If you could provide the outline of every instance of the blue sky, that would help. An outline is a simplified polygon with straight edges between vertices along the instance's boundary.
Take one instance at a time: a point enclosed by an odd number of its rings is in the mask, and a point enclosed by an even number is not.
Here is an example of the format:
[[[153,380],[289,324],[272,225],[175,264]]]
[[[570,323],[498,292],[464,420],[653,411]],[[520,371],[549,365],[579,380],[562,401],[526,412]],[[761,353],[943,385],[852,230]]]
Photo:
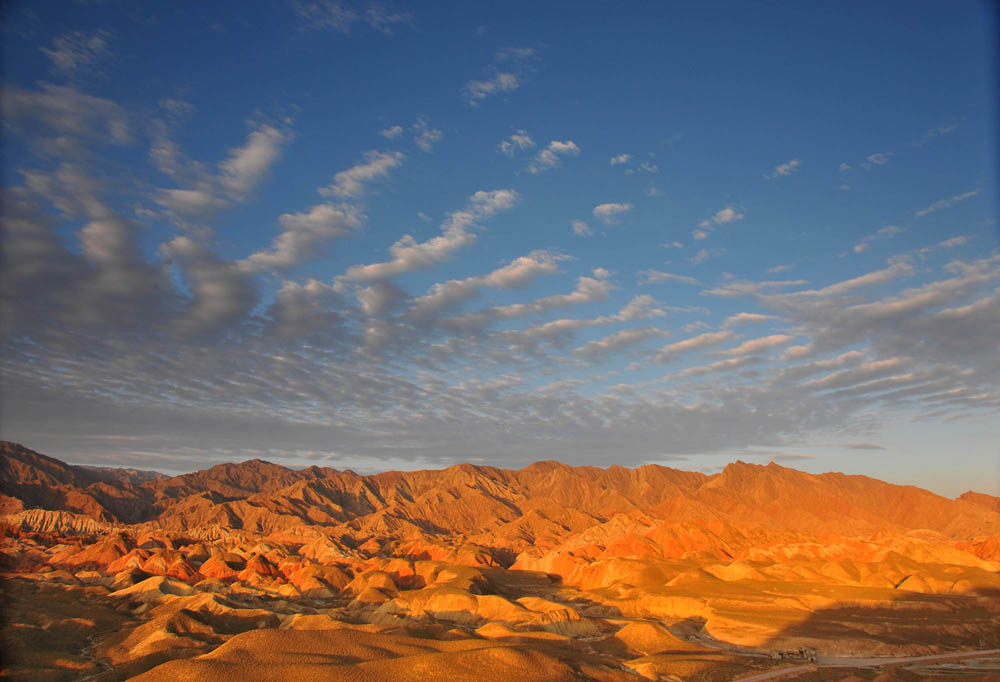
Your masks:
[[[297,467],[313,463],[362,471],[444,466],[463,461],[518,467],[542,458],[595,465],[657,463],[712,472],[737,459],[870,475],[954,495],[970,488],[1000,494],[1000,255],[997,220],[995,19],[988,3],[838,3],[824,8],[790,3],[385,3],[278,1],[137,6],[132,3],[9,3],[3,12],[3,385],[2,436],[74,462],[182,471],[255,456]]]

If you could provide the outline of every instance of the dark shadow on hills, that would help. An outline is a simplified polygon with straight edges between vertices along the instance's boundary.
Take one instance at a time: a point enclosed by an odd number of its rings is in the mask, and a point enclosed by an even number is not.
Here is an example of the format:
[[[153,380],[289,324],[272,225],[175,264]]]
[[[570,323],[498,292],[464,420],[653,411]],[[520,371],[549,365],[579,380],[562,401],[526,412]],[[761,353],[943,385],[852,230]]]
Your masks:
[[[905,670],[906,663],[874,667],[836,668],[837,676],[830,677],[834,669],[823,669],[823,658],[890,658],[944,654],[954,652],[1000,649],[1000,628],[995,627],[1000,613],[1000,590],[984,589],[972,594],[927,594],[898,590],[887,604],[875,606],[849,604],[814,610],[804,620],[786,627],[755,650],[781,660],[785,664],[810,665],[810,649],[815,650],[820,666],[818,672],[804,672],[789,678],[798,681],[844,679],[870,680],[890,669],[890,675],[878,679],[887,682],[923,679],[1000,679],[1000,675],[993,677],[970,677],[942,672],[940,678],[919,676]]]

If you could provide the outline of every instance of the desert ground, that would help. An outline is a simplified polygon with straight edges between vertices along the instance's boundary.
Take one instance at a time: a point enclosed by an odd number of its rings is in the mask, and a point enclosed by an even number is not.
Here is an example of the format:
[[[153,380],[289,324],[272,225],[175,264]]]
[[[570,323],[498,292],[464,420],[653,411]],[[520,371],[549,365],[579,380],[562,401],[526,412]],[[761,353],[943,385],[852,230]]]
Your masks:
[[[815,475],[773,465],[732,464],[715,476],[654,466],[595,468],[541,461],[518,471],[466,465],[440,470],[363,475],[323,468],[292,470],[262,461],[227,464],[180,476],[69,465],[12,443],[4,443],[0,478],[2,483],[3,679],[61,681],[310,680],[880,680],[998,680],[1000,670],[1000,499],[972,492],[951,500],[917,488],[835,473]]]

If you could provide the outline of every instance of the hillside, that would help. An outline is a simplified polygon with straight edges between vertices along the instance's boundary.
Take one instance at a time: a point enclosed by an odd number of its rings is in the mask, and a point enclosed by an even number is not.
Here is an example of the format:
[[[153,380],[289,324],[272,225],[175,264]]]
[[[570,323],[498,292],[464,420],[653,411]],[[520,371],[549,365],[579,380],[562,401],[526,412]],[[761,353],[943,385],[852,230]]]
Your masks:
[[[3,561],[13,597],[27,615],[6,633],[20,671],[50,671],[38,679],[61,679],[57,659],[112,680],[143,673],[141,679],[212,676],[218,664],[239,671],[245,646],[274,664],[320,674],[286,652],[336,645],[362,652],[324,679],[366,679],[366,660],[409,666],[426,659],[434,675],[491,665],[505,676],[524,666],[537,666],[542,679],[626,679],[632,674],[700,679],[767,668],[752,654],[809,645],[837,655],[923,655],[1000,643],[994,627],[1000,608],[1000,516],[996,498],[969,491],[953,501],[922,489],[837,473],[811,474],[780,466],[733,463],[714,476],[656,466],[595,468],[540,461],[518,471],[465,464],[444,469],[369,475],[318,467],[297,471],[259,460],[225,464],[177,477],[69,465],[12,443],[3,443],[0,473],[3,496]],[[107,629],[86,652],[67,634],[60,659],[49,657],[29,635],[33,627],[68,628],[87,614],[67,615],[63,626],[30,610],[31,600],[42,598],[55,610],[106,613]],[[639,623],[656,623],[662,629],[638,632]],[[122,618],[131,618],[127,636],[118,629]],[[422,649],[412,637],[434,640]],[[715,655],[712,666],[695,662]]]

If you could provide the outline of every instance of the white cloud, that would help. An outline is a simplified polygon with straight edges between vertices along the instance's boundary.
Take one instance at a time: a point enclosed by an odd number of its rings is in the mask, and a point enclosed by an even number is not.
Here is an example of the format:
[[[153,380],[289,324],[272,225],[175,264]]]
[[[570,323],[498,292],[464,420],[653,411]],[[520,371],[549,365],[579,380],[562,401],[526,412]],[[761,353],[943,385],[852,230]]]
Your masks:
[[[868,170],[876,166],[886,165],[894,154],[893,152],[880,152],[868,156],[862,166],[867,170]]]
[[[552,140],[545,149],[541,150],[531,162],[528,167],[528,171],[534,174],[538,174],[550,169],[558,167],[560,163],[560,157],[568,155],[576,155],[580,153],[580,148],[576,143],[570,140],[564,141],[558,141]]]
[[[521,151],[535,147],[537,145],[525,130],[518,130],[507,139],[501,142],[498,146],[498,150],[505,155],[512,158],[517,151]]]
[[[319,190],[320,194],[345,199],[355,199],[361,196],[365,190],[366,186],[374,181],[388,176],[389,172],[400,165],[406,157],[402,152],[381,152],[372,150],[365,153],[364,160],[348,169],[336,173],[332,184]]]
[[[356,202],[364,193],[371,183],[388,176],[390,171],[401,164],[406,156],[401,153],[386,153],[372,150],[366,153],[363,161],[350,168],[335,174],[333,184],[317,189],[321,195],[339,199],[341,203],[323,203],[315,205],[305,212],[282,214],[278,220],[284,231],[275,238],[269,249],[257,251],[241,262],[240,266],[248,271],[287,268],[310,256],[316,257],[318,247],[333,239],[344,237],[361,226],[364,218]]]
[[[288,139],[285,133],[271,126],[263,125],[249,135],[246,145],[231,150],[229,157],[220,164],[220,182],[230,196],[237,198],[243,198],[258,185],[267,171],[280,155],[281,147]]]
[[[169,324],[182,336],[192,336],[221,331],[247,315],[257,302],[257,294],[251,277],[236,264],[220,259],[204,245],[187,236],[179,236],[159,247],[161,253],[179,264],[188,288],[193,294],[184,310]]]
[[[49,58],[53,70],[67,77],[72,77],[84,71],[92,71],[100,61],[110,55],[108,43],[112,35],[103,29],[94,32],[72,31],[64,34],[54,39],[49,47],[41,47],[40,50]]]
[[[558,273],[558,262],[567,257],[545,251],[538,251],[525,256],[519,257],[510,263],[487,274],[435,284],[428,294],[414,300],[407,317],[420,320],[438,316],[442,311],[456,308],[465,301],[476,296],[482,288],[505,289],[515,289],[525,286],[541,275]]]
[[[910,275],[914,272],[914,267],[910,259],[900,259],[892,261],[889,267],[846,280],[841,281],[817,290],[803,290],[778,295],[789,298],[808,297],[825,297],[840,296],[859,288],[880,285]]]
[[[606,203],[595,206],[593,210],[593,215],[607,225],[612,225],[618,223],[618,216],[631,210],[634,206],[629,202],[623,203]]]
[[[486,98],[495,94],[511,92],[520,87],[523,75],[536,56],[536,49],[528,47],[507,47],[498,50],[494,56],[493,63],[488,70],[494,74],[492,78],[470,81],[463,87],[463,94],[471,106],[477,106]]]
[[[640,271],[638,274],[641,282],[647,284],[655,284],[670,281],[674,281],[686,284],[700,286],[700,282],[696,278],[661,271],[653,269]]]
[[[572,220],[571,225],[574,233],[580,236],[589,236],[593,234],[593,230],[586,222],[579,220]]]
[[[207,171],[202,164],[183,164],[177,157],[176,147],[166,140],[161,140],[158,147],[154,147],[154,158],[165,172],[177,179],[186,180],[190,186],[177,189],[156,189],[152,199],[176,215],[204,217],[231,203],[247,200],[280,156],[283,145],[291,138],[288,133],[272,126],[263,124],[250,133],[245,144],[229,150],[227,158],[218,164],[218,171],[214,173]]]
[[[715,249],[711,250],[704,248],[702,248],[693,256],[688,259],[689,262],[694,265],[698,265],[711,258],[722,254],[723,250]]]
[[[733,332],[727,330],[718,332],[709,332],[661,347],[653,356],[653,361],[662,364],[673,360],[679,355],[720,345],[733,337]]]
[[[914,143],[914,146],[922,146],[934,138],[937,137],[950,134],[958,128],[958,123],[952,123],[927,130],[918,141]]]
[[[273,242],[270,249],[259,251],[249,256],[243,264],[248,270],[280,268],[290,267],[308,256],[316,256],[316,248],[329,240],[345,236],[361,225],[361,217],[353,206],[345,204],[317,204],[304,213],[287,213],[280,216],[279,221],[284,230]]]
[[[781,264],[767,269],[767,272],[771,274],[775,274],[786,271],[791,269],[795,266],[785,264]]]
[[[535,48],[527,47],[518,47],[508,46],[497,51],[495,57],[495,61],[499,63],[514,63],[519,64],[530,60],[536,56],[537,52]]]
[[[299,18],[303,28],[311,30],[334,30],[345,34],[349,33],[354,25],[359,22],[385,34],[391,34],[393,25],[411,22],[411,14],[403,12],[392,12],[381,4],[372,2],[363,10],[358,3],[347,0],[291,0],[291,4]]]
[[[712,373],[736,369],[748,365],[757,363],[761,361],[759,357],[752,355],[746,355],[744,356],[722,360],[706,365],[691,367],[680,371],[673,375],[678,378],[686,378],[696,376],[701,376]]]
[[[157,191],[153,198],[158,203],[176,214],[193,215],[202,215],[213,212],[227,206],[228,202],[205,190],[163,189]]]
[[[476,80],[468,82],[464,89],[465,96],[472,106],[476,106],[483,100],[493,94],[511,92],[520,86],[520,80],[517,74],[510,72],[499,72],[492,79],[484,80]]]
[[[476,237],[472,231],[480,221],[513,207],[518,201],[518,193],[511,189],[479,191],[470,197],[466,207],[451,214],[442,226],[442,234],[424,242],[418,242],[410,235],[405,235],[389,248],[392,260],[375,264],[351,266],[342,277],[348,281],[369,282],[387,278],[429,267],[448,258],[456,251],[474,242]]]
[[[778,177],[790,175],[798,171],[802,163],[800,159],[795,158],[785,163],[777,165],[772,172],[764,175],[765,179],[773,179]]]
[[[410,128],[414,135],[414,143],[425,152],[431,152],[435,144],[443,138],[442,130],[431,128],[427,119],[422,117]]]
[[[795,338],[794,336],[779,334],[748,340],[736,347],[725,351],[727,355],[747,355],[754,354],[780,346],[785,345]]]
[[[26,90],[15,87],[3,87],[0,91],[0,113],[7,124],[14,126],[24,123],[45,128],[61,136],[124,145],[134,141],[130,118],[123,108],[109,100],[86,95],[71,87],[40,83],[40,90]]]
[[[380,135],[387,139],[394,139],[399,137],[403,134],[404,130],[401,125],[394,125],[379,131],[379,135]]]
[[[916,217],[922,217],[934,212],[950,207],[956,203],[963,201],[976,196],[980,193],[980,189],[976,188],[967,192],[944,199],[939,200],[934,202],[925,208],[916,212]]]
[[[904,231],[904,228],[893,225],[888,225],[862,238],[858,243],[854,245],[853,250],[856,253],[861,253],[865,251],[869,248],[871,242],[877,240],[888,239]]]
[[[631,158],[631,154],[623,153],[618,155],[611,158],[610,163],[611,166],[619,165],[628,163]]]
[[[715,223],[719,225],[728,223],[734,221],[744,219],[744,214],[739,212],[731,206],[729,206],[717,212],[712,218]]]
[[[726,328],[736,325],[765,322],[776,318],[772,315],[741,312],[730,316],[724,322],[722,326]]]
[[[578,355],[592,359],[598,358],[627,347],[638,345],[650,339],[663,337],[669,335],[668,331],[649,326],[621,330],[597,340],[591,341],[577,348],[573,352]]]
[[[733,206],[729,205],[715,213],[711,218],[703,220],[699,223],[697,228],[692,232],[692,237],[696,240],[702,240],[707,238],[715,226],[737,221],[744,219],[745,215]]]
[[[659,172],[658,166],[650,162],[641,162],[640,165],[640,169],[646,172],[655,174]]]
[[[650,197],[659,197],[664,195],[664,192],[655,186],[651,184],[646,191],[646,195]]]

